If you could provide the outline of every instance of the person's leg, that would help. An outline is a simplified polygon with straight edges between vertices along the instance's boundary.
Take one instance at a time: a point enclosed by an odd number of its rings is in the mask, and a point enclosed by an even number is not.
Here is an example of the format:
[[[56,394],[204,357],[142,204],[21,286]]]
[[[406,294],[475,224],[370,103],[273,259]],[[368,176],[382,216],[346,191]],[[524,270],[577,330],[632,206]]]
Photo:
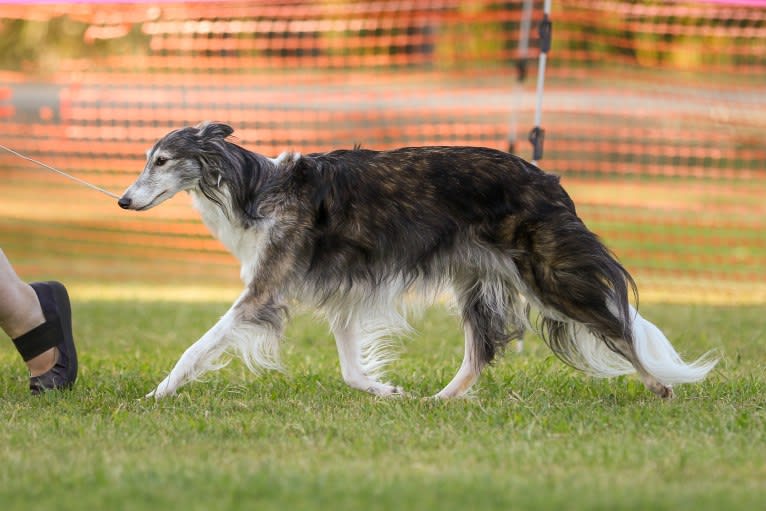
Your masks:
[[[17,338],[37,327],[46,321],[37,295],[32,287],[20,279],[0,248],[0,326],[12,340]],[[50,370],[55,364],[57,355],[55,346],[26,361],[31,376],[38,376]]]

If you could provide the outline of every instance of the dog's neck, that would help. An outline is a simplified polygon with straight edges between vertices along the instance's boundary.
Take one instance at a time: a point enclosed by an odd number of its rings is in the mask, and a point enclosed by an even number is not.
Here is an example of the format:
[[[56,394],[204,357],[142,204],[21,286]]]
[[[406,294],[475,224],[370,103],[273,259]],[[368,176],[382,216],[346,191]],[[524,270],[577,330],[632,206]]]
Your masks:
[[[241,238],[243,229],[234,222],[231,214],[226,212],[223,208],[229,208],[230,206],[228,191],[225,186],[220,190],[224,196],[223,207],[207,198],[199,189],[194,189],[190,191],[193,205],[199,212],[203,222],[210,232],[225,245],[228,250],[236,255],[236,240]]]
[[[241,277],[247,284],[257,270],[262,249],[268,237],[268,233],[274,222],[267,219],[260,220],[256,223],[244,219],[241,212],[233,210],[234,206],[226,174],[223,174],[221,180],[216,183],[216,193],[220,200],[220,204],[212,200],[199,188],[191,189],[190,193],[194,207],[199,211],[203,222],[210,231],[241,263]],[[300,153],[285,152],[274,158],[270,158],[250,152],[251,157],[259,160],[261,174],[264,180],[287,165],[302,157]]]
[[[250,282],[257,270],[264,241],[267,237],[268,227],[267,223],[260,227],[246,227],[237,221],[236,215],[223,209],[231,206],[228,188],[222,184],[221,188],[223,208],[204,195],[201,191],[196,189],[189,192],[194,206],[199,212],[203,222],[208,229],[239,261],[241,265],[241,277],[244,283]]]

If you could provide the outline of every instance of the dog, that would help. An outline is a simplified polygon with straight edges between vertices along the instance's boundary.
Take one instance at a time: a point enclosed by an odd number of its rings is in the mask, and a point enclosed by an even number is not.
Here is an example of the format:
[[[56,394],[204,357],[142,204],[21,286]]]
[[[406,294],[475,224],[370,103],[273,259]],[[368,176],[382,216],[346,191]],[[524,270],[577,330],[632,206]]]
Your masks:
[[[142,211],[156,206],[183,190],[189,193],[207,228],[239,259],[244,290],[224,316],[183,354],[167,377],[148,395],[158,398],[174,394],[182,385],[221,365],[227,354],[238,354],[251,370],[280,369],[279,346],[289,304],[296,299],[316,308],[327,319],[335,339],[343,379],[349,386],[380,396],[400,395],[404,390],[382,380],[383,369],[391,357],[386,341],[391,332],[407,328],[402,306],[404,295],[434,296],[446,287],[453,291],[464,329],[464,358],[454,378],[435,397],[448,398],[463,396],[511,339],[520,339],[529,328],[536,332],[562,361],[593,376],[610,377],[635,372],[648,389],[662,398],[672,397],[672,385],[702,380],[718,361],[708,355],[686,364],[660,330],[640,315],[629,300],[638,291],[629,273],[578,216],[574,204],[557,177],[512,154],[480,147],[412,147],[380,152],[358,148],[306,155],[288,151],[273,159],[250,151],[229,140],[234,130],[224,123],[205,122],[168,133],[148,151],[145,169],[117,202],[121,208]]]

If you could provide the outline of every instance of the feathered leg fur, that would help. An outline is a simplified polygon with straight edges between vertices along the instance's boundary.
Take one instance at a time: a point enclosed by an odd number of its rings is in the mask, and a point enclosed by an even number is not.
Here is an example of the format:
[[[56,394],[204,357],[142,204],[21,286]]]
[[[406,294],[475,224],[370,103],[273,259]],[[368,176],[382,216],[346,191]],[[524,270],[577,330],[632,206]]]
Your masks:
[[[385,330],[371,331],[361,320],[347,318],[341,321],[337,320],[332,322],[332,331],[335,337],[342,377],[350,387],[361,390],[380,396],[403,395],[403,390],[399,387],[379,381],[379,373],[387,359],[379,350],[385,351],[385,341],[380,342]]]
[[[159,398],[175,394],[177,389],[208,371],[218,369],[227,363],[221,359],[228,350],[235,351],[253,372],[259,368],[280,369],[279,356],[279,340],[281,336],[283,309],[271,300],[258,304],[250,290],[245,290],[231,307],[214,326],[184,352],[169,374],[147,397]]]

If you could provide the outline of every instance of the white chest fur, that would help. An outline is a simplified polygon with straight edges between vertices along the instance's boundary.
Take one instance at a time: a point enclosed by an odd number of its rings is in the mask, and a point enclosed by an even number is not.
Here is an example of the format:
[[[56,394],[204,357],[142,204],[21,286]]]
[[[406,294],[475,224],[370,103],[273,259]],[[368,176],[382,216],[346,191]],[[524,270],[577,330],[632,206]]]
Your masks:
[[[240,261],[241,267],[240,276],[244,283],[248,284],[257,272],[263,251],[268,238],[268,227],[258,227],[244,228],[238,223],[236,215],[232,214],[227,216],[219,205],[212,202],[199,192],[195,191],[190,192],[194,206],[200,213],[203,222],[213,235]],[[224,192],[224,206],[228,208],[228,193]]]

